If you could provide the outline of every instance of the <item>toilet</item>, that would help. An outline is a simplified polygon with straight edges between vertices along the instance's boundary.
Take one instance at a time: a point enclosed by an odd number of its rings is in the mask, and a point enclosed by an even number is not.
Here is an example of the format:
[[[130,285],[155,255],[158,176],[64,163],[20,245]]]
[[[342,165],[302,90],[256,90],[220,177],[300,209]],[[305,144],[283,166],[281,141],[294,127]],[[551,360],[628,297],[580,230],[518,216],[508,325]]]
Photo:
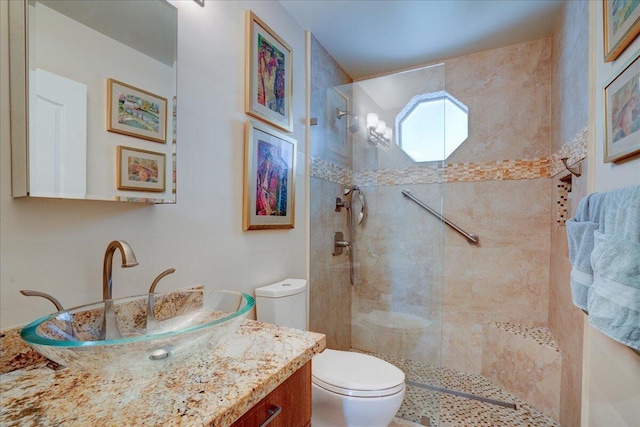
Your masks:
[[[317,427],[387,427],[394,417],[402,402],[405,394],[405,374],[392,364],[372,356],[354,352],[326,349],[312,359],[312,426]],[[306,330],[307,314],[307,285],[305,279],[288,279],[256,289],[256,320],[283,326]]]

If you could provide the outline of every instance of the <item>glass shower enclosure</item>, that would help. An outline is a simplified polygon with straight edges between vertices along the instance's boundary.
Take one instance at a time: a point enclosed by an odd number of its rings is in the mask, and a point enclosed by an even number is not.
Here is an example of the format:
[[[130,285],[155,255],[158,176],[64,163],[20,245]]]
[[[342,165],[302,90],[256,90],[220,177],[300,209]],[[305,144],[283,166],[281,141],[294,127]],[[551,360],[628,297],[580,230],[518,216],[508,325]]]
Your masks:
[[[455,139],[466,139],[466,107],[445,91],[445,65],[440,64],[418,69],[346,84],[312,90],[312,116],[318,117],[318,125],[312,128],[311,145],[310,328],[326,334],[328,348],[370,353],[394,364],[406,372],[408,385],[407,396],[397,416],[422,424],[437,421],[439,411],[437,395],[428,394],[429,390],[440,387],[438,369],[441,365],[442,307],[444,275],[444,224],[436,215],[444,215],[445,179],[444,159],[455,147]]]

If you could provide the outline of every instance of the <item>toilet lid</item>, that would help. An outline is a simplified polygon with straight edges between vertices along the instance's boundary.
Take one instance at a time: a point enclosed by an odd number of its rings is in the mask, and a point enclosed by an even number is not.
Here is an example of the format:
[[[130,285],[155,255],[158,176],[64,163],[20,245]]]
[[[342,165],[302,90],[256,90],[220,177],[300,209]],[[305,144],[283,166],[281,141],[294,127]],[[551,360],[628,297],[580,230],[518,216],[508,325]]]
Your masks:
[[[315,356],[312,363],[312,382],[318,386],[343,395],[367,397],[376,396],[385,396],[397,393],[405,388],[405,376],[403,372],[392,364],[378,358],[368,355],[359,353],[327,349]]]

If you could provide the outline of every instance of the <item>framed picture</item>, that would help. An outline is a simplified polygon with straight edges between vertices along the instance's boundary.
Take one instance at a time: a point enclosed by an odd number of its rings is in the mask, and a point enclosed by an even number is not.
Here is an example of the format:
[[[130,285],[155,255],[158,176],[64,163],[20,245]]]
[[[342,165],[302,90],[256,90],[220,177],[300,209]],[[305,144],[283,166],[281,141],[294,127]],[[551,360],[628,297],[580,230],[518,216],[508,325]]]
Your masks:
[[[294,203],[295,187],[294,183],[296,159],[296,141],[259,123],[249,120],[246,125],[245,148],[243,230],[268,229],[287,229],[294,228]]]
[[[640,32],[640,3],[636,0],[605,0],[603,3],[604,10],[603,11],[604,23],[603,21],[604,37],[605,62],[610,62],[616,59],[635,38]]]
[[[246,61],[245,84],[245,109],[246,113],[288,132],[293,131],[291,110],[292,88],[292,48],[251,11],[247,9],[246,16]]]
[[[165,154],[123,146],[117,146],[117,186],[118,190],[130,190],[156,192],[163,192],[165,189]]]
[[[166,143],[167,99],[113,79],[109,78],[107,82],[107,131],[118,133],[162,143]]]
[[[629,156],[640,153],[640,59],[640,51],[620,70],[615,77],[605,84],[604,91],[605,125],[605,149],[604,158],[605,162],[614,162]]]

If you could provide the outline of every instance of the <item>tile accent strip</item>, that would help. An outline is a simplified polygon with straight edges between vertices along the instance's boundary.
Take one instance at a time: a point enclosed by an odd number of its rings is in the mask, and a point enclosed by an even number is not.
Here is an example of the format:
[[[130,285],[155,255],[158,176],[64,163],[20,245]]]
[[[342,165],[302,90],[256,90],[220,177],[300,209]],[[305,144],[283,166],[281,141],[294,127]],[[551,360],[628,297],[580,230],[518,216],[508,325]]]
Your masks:
[[[498,180],[515,180],[544,178],[548,177],[548,158],[534,158],[532,159],[522,159],[494,161],[479,163],[468,163],[448,164],[446,171],[446,182],[468,182]]]
[[[439,165],[401,169],[363,170],[354,172],[354,182],[359,185],[366,186],[376,186],[419,184],[465,182],[474,182],[498,180],[515,180],[544,178],[548,177],[548,158],[535,158],[533,159],[522,159],[482,162],[476,163],[456,163],[443,166]]]
[[[353,174],[351,170],[332,163],[323,159],[312,156],[310,160],[309,172],[311,178],[316,178],[335,183],[348,187],[352,186],[352,176]]]
[[[558,189],[557,194],[557,224],[561,225],[565,225],[565,222],[569,219],[568,204],[568,196],[571,189],[571,184],[563,182],[559,182],[557,186]]]
[[[395,185],[486,181],[499,180],[516,180],[546,178],[554,176],[565,169],[560,158],[569,157],[568,163],[573,164],[585,158],[587,154],[588,132],[586,126],[560,149],[549,157],[526,159],[515,159],[483,162],[455,163],[450,164],[434,163],[424,166],[401,169],[386,169],[353,171],[320,158],[312,157],[310,165],[310,176],[316,178],[344,185],[349,187],[352,182],[363,186],[386,186]]]
[[[587,157],[587,149],[589,136],[587,127],[585,127],[575,135],[569,142],[564,144],[559,150],[550,156],[550,167],[549,176],[553,177],[558,174],[566,170],[560,158],[568,157],[567,163],[571,166]]]

